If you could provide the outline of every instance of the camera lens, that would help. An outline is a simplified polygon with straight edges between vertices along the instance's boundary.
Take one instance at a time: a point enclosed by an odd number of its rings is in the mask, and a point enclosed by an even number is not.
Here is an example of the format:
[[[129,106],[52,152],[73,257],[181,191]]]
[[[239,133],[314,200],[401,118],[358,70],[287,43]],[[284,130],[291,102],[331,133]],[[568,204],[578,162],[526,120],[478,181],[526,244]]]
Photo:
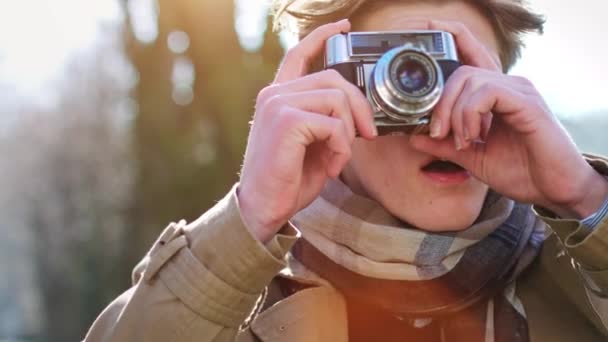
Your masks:
[[[434,67],[432,57],[415,50],[405,50],[400,54],[395,56],[389,68],[391,76],[390,78],[396,89],[401,92],[404,96],[417,98],[428,94],[435,86],[437,73]]]
[[[395,121],[404,122],[411,122],[427,115],[438,101],[443,89],[443,79],[442,72],[438,64],[430,54],[419,48],[409,45],[405,45],[390,50],[380,57],[373,70],[370,78],[369,89],[371,97],[374,103],[386,116]]]
[[[401,90],[408,94],[415,96],[429,86],[430,77],[424,65],[418,61],[414,60],[408,60],[399,65],[396,72],[397,74],[398,85]]]

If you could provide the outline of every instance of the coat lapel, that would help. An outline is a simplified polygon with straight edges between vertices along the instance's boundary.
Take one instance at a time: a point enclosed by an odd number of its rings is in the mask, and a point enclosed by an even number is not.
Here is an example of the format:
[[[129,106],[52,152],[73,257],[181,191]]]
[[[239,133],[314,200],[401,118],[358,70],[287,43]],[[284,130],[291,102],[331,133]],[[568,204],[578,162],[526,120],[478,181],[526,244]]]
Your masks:
[[[334,289],[323,286],[302,290],[278,302],[258,315],[251,324],[251,331],[262,341],[267,342],[271,341],[308,342],[320,342],[324,341],[341,342],[347,342],[348,338],[345,301],[342,296]]]

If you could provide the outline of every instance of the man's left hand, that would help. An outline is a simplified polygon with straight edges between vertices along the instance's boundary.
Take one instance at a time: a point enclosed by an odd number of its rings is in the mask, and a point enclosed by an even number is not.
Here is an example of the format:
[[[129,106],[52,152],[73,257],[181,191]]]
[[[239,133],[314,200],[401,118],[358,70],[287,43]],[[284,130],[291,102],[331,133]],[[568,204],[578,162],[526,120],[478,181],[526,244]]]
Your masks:
[[[532,83],[525,78],[503,74],[497,61],[483,44],[462,24],[450,22],[432,22],[431,27],[453,33],[464,65],[459,68],[446,82],[444,92],[432,115],[430,136],[416,135],[411,138],[412,147],[429,154],[455,162],[470,171],[472,175],[500,193],[517,201],[537,204],[547,208],[564,218],[582,218],[596,212],[608,195],[608,182],[586,162],[565,130],[550,110]]]

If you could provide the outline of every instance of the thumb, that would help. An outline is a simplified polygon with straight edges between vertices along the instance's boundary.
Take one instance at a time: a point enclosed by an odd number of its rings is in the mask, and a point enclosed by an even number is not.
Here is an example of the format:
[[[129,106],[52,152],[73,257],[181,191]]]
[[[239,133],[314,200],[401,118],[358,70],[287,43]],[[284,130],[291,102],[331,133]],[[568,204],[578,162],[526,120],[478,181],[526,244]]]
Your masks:
[[[469,165],[472,161],[474,157],[474,148],[468,148],[464,150],[456,150],[454,140],[449,136],[440,140],[434,139],[427,135],[417,134],[410,136],[410,144],[415,150],[432,155],[436,157],[449,160],[458,164],[465,168],[469,169],[473,165]]]

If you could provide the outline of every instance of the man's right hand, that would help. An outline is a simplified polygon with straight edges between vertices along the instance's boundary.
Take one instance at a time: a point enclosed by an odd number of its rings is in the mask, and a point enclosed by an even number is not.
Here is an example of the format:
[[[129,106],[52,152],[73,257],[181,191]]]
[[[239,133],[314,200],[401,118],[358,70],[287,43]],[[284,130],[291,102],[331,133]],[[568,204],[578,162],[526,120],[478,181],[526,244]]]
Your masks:
[[[273,83],[259,92],[241,174],[238,195],[241,214],[246,226],[259,241],[266,242],[297,212],[311,203],[320,193],[328,177],[337,178],[350,158],[356,130],[362,138],[373,139],[377,134],[370,105],[363,93],[334,70],[327,70],[307,75],[310,62],[323,52],[326,40],[333,35],[349,31],[350,23],[346,20],[318,27],[287,53]]]

